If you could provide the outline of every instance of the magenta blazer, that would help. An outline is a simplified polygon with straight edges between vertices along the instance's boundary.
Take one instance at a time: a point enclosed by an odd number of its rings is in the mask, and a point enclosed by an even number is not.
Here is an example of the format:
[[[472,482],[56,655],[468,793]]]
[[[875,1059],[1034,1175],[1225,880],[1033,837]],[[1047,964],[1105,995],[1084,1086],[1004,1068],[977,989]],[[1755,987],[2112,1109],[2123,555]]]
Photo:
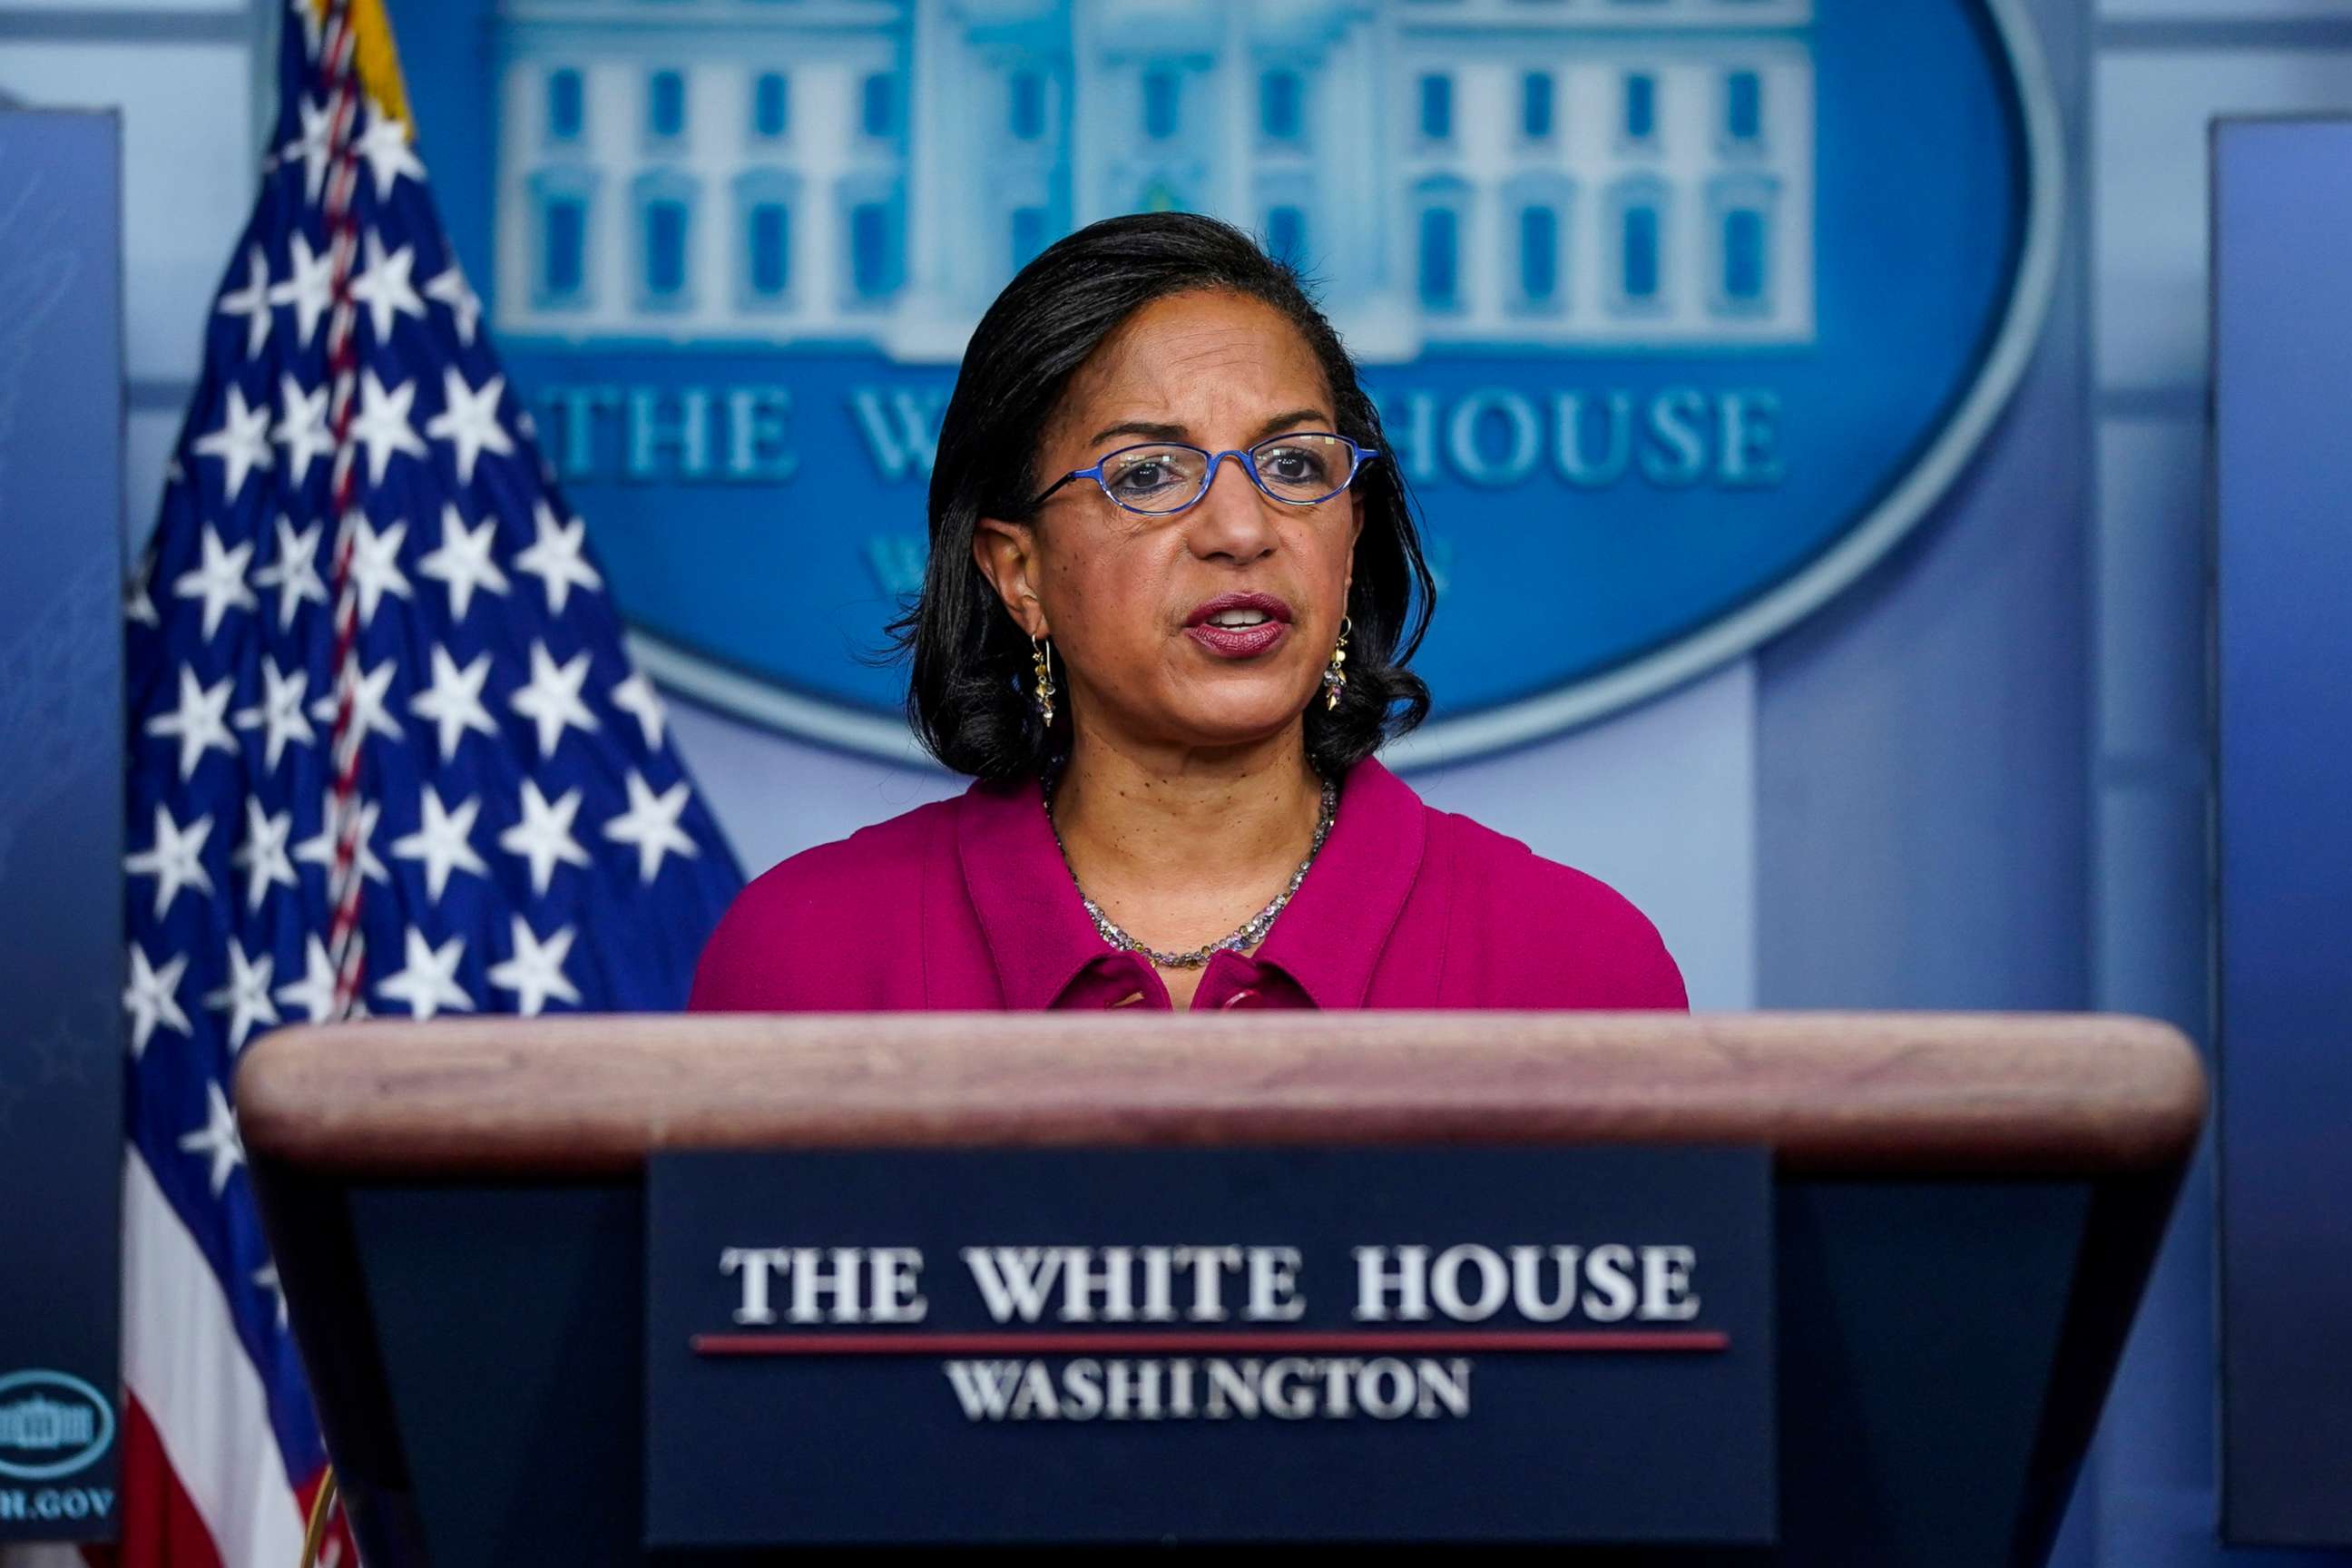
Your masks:
[[[688,1007],[726,1011],[1171,1008],[1170,994],[1148,959],[1109,947],[1087,917],[1045,815],[1038,779],[985,783],[789,858],[749,884],[729,908],[700,957]],[[1684,979],[1651,921],[1612,888],[1465,816],[1435,809],[1375,759],[1364,759],[1344,775],[1332,828],[1315,864],[1254,955],[1222,951],[1207,965],[1192,1007],[1688,1009]]]

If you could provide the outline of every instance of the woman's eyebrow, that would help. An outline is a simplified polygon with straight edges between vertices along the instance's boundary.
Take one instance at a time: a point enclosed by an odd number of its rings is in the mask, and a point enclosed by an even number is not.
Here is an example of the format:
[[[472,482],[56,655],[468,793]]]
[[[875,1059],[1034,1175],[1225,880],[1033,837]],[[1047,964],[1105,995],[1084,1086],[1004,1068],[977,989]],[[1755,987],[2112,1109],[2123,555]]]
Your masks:
[[[1088,445],[1093,445],[1117,435],[1131,434],[1160,440],[1189,440],[1189,428],[1183,425],[1137,421],[1127,421],[1108,426],[1090,437]],[[1286,412],[1265,420],[1252,436],[1248,444],[1253,445],[1286,427],[1306,420],[1316,420],[1329,423],[1329,416],[1319,408],[1307,407]]]

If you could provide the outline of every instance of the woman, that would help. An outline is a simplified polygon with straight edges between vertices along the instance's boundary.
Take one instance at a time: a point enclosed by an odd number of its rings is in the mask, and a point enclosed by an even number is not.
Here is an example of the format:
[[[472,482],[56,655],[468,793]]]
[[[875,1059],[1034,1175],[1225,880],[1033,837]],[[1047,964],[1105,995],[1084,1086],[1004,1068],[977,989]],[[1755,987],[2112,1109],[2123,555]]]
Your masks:
[[[1020,272],[978,323],[943,420],[929,495],[929,561],[920,598],[890,629],[912,664],[908,716],[931,754],[976,781],[962,793],[789,858],[742,890],[703,952],[689,1006],[730,1010],[1361,1007],[1687,1008],[1683,978],[1649,921],[1605,885],[1466,818],[1430,808],[1371,753],[1427,713],[1428,689],[1405,666],[1426,628],[1433,592],[1401,476],[1349,355],[1293,272],[1237,229],[1205,216],[1166,212],[1107,218],[1058,241]]]

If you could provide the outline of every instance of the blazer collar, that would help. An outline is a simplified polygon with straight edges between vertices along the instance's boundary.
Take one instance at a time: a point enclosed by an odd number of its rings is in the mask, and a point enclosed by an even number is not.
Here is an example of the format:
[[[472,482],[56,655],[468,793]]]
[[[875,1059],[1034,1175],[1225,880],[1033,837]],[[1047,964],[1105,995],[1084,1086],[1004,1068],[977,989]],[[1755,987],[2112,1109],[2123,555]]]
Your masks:
[[[1371,977],[1419,873],[1425,847],[1427,811],[1417,794],[1372,757],[1351,766],[1342,783],[1333,826],[1314,865],[1255,953],[1256,962],[1279,966],[1299,984],[1319,1009],[1362,1007]]]
[[[961,799],[958,816],[958,847],[966,887],[1002,986],[1006,1007],[1015,1011],[1046,1009],[1085,964],[1110,951],[1086,912],[1045,812],[1042,782],[1030,776],[1014,780],[974,781]]]
[[[1412,889],[1426,847],[1426,810],[1418,795],[1374,758],[1354,764],[1342,780],[1333,826],[1317,861],[1253,958],[1288,973],[1319,1008],[1360,1007],[1382,950]],[[1040,1010],[1049,1007],[1083,967],[1110,951],[1087,914],[1045,816],[1041,781],[1033,776],[1013,781],[975,781],[959,803],[958,847],[963,877],[1010,1009]]]

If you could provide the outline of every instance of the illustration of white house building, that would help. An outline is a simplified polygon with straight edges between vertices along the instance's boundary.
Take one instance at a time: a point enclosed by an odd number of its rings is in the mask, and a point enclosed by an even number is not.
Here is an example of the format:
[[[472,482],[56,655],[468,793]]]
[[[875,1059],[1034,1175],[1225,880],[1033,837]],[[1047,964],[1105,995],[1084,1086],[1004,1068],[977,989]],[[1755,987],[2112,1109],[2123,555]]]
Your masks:
[[[1350,346],[1366,360],[1407,360],[1435,347],[1802,344],[1813,332],[1813,0],[504,0],[498,11],[497,312],[505,331],[587,340],[841,343],[908,361],[953,361],[981,312],[1017,268],[1061,234],[1113,213],[1176,207],[1240,222],[1302,268]]]

